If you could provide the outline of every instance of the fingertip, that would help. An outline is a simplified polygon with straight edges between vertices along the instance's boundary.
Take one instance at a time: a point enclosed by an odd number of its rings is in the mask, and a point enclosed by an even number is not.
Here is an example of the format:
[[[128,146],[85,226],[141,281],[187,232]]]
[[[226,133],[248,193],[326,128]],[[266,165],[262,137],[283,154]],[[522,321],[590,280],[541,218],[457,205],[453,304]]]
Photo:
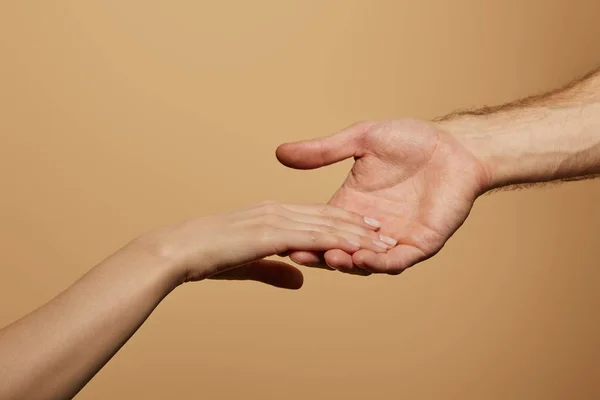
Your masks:
[[[364,250],[352,254],[353,262],[361,267],[377,273],[384,273],[392,275],[399,274],[408,268],[422,261],[427,258],[427,254],[413,246],[400,244],[391,249],[386,253],[374,253]]]
[[[363,250],[357,252],[352,255],[352,260],[354,264],[362,268],[366,266],[366,260],[368,256],[368,251],[367,251],[363,249]]]
[[[338,249],[334,249],[326,252],[324,257],[326,262],[329,267],[342,271],[347,269],[351,269],[353,265],[352,256],[343,251]]]
[[[307,266],[315,266],[321,262],[319,256],[313,253],[305,251],[296,251],[289,254],[290,260],[297,264]]]
[[[379,220],[375,218],[368,216],[363,216],[363,220],[367,227],[376,230],[382,227],[382,222]]]
[[[392,237],[380,234],[379,237],[379,239],[383,242],[390,248],[391,248],[395,247],[398,243],[398,241]]]
[[[318,158],[315,157],[315,153],[310,145],[310,141],[303,141],[299,142],[294,142],[284,143],[278,146],[275,153],[276,157],[280,163],[287,167],[297,169],[312,169],[320,166]]]
[[[374,239],[373,241],[372,239],[373,244],[377,247],[377,250],[381,252],[386,252],[390,248],[387,243],[384,242],[378,239]]]
[[[277,160],[281,163],[287,166],[287,147],[289,147],[289,143],[284,143],[280,145],[276,149],[275,153]]]
[[[391,248],[387,244],[378,239],[377,240],[378,236],[375,236],[376,238],[365,237],[361,238],[361,247],[355,251],[350,254],[353,254],[362,250],[367,250],[374,253],[385,253]]]
[[[340,251],[335,251],[333,250],[324,254],[328,265],[334,269],[347,274],[363,276],[368,276],[372,274],[372,272],[368,270],[361,268],[354,264],[351,256]]]
[[[366,249],[362,249],[352,255],[352,262],[358,267],[365,270],[369,271],[373,273],[380,273],[385,272],[385,268],[382,268],[382,263],[379,257],[384,254],[374,252]]]
[[[357,251],[361,248],[361,244],[357,241],[346,239],[347,245],[348,243],[347,250],[351,253],[353,253]]]

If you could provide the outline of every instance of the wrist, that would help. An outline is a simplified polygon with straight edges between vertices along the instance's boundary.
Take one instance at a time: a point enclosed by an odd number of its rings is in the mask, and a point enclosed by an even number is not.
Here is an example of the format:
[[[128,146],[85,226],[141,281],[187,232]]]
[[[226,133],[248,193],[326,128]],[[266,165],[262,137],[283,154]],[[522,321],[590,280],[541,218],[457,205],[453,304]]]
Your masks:
[[[439,122],[440,128],[450,134],[480,161],[489,178],[488,190],[508,185],[552,181],[596,174],[600,172],[600,103],[591,103],[583,105],[568,107],[532,107],[485,115],[465,115]]]
[[[168,293],[181,284],[185,282],[186,278],[180,255],[174,247],[161,238],[149,233],[137,238],[120,251],[125,257],[129,258],[133,268],[138,268],[142,270],[144,274],[149,274],[159,287],[163,287]]]

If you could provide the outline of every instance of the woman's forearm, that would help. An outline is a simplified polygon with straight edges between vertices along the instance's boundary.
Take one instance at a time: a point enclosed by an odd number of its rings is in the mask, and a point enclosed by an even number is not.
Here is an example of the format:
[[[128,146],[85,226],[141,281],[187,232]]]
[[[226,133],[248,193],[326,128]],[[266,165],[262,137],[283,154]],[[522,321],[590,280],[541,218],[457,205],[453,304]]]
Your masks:
[[[63,293],[42,307],[0,331],[0,400],[70,399],[86,384],[135,332],[165,296],[181,283],[212,278],[235,280],[253,280],[288,289],[297,289],[302,286],[302,273],[290,265],[262,258],[296,249],[315,251],[338,249],[351,253],[363,248],[379,252],[386,251],[378,244],[383,237],[375,231],[381,224],[369,218],[330,206],[283,205],[272,202],[265,202],[245,209],[218,215],[193,219],[152,231],[140,237],[98,265]]]
[[[170,276],[168,262],[136,246],[129,246],[104,261],[90,271],[67,290],[45,305],[0,331],[0,399],[70,399],[86,384],[135,332],[159,303],[177,285]]]

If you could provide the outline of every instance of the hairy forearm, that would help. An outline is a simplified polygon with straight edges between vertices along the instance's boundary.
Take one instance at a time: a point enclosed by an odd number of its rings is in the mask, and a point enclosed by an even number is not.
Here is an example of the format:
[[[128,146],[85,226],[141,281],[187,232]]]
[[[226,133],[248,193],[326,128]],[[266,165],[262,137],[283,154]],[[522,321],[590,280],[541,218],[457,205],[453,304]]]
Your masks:
[[[67,290],[42,307],[0,331],[0,399],[70,399],[86,384],[135,332],[152,311],[174,286],[162,261],[148,253],[131,248],[126,248],[98,265]]]
[[[478,110],[453,113],[436,121],[441,128],[453,134],[468,149],[481,160],[488,174],[490,189],[508,185],[574,179],[590,177],[600,174],[600,71],[595,71],[584,78],[552,92],[516,101],[503,106],[489,107]]]

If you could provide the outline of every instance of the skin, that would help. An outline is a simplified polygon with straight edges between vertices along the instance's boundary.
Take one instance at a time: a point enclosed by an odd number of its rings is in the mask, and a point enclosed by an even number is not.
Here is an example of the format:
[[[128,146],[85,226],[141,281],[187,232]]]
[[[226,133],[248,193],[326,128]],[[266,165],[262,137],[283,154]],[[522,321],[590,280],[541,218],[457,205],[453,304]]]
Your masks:
[[[164,298],[184,282],[199,281],[206,279],[253,280],[288,289],[299,289],[304,279],[299,270],[283,262],[263,258],[296,250],[324,251],[338,248],[350,255],[363,247],[375,252],[385,252],[389,247],[381,242],[377,229],[379,222],[332,206],[282,205],[270,201],[238,211],[187,221],[150,232],[136,239],[92,269],[74,284],[54,299],[23,318],[0,330],[0,399],[71,399],[97,373],[135,332]]]
[[[431,121],[405,119],[357,123],[330,137],[284,144],[277,149],[276,156],[282,164],[295,169],[315,169],[353,157],[355,162],[345,181],[332,197],[329,204],[363,214],[372,215],[383,222],[381,233],[396,239],[398,244],[387,252],[376,254],[364,248],[350,255],[339,248],[322,253],[295,251],[289,256],[297,263],[308,266],[328,266],[343,272],[365,275],[371,273],[399,274],[406,269],[435,255],[464,222],[477,198],[488,191],[502,187],[543,182],[589,178],[600,174],[600,71],[594,71],[586,76],[550,93],[519,100],[506,105],[456,113]]]
[[[238,212],[192,220],[151,232],[135,240],[99,264],[73,285],[50,302],[0,331],[0,399],[66,399],[74,397],[136,331],[164,297],[184,282],[212,279],[255,280],[283,288],[296,289],[302,286],[302,276],[299,270],[285,263],[263,259],[268,256],[289,254],[294,261],[307,265],[325,264],[341,271],[364,275],[375,273],[398,274],[407,268],[436,254],[467,217],[476,198],[489,190],[513,185],[593,177],[600,173],[600,75],[596,72],[559,90],[502,106],[452,114],[434,121],[402,120],[358,123],[331,137],[281,145],[276,155],[284,165],[301,169],[319,168],[354,156],[355,163],[346,180],[330,201],[331,206],[306,206],[280,205],[268,202]]]

